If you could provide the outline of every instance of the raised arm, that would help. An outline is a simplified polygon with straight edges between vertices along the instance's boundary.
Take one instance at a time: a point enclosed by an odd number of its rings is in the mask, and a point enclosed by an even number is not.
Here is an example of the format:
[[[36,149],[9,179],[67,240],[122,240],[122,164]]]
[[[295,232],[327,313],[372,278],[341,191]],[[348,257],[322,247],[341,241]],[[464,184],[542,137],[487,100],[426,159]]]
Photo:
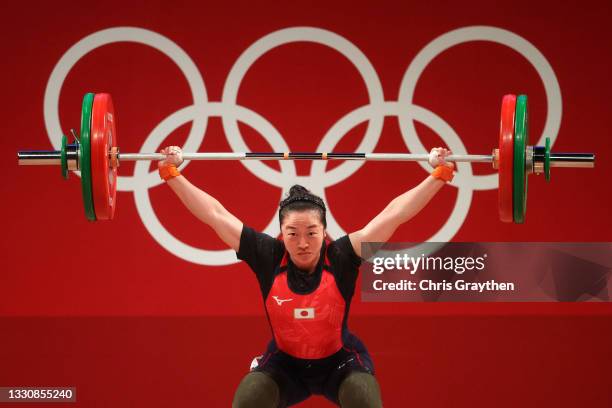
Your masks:
[[[361,257],[361,242],[386,242],[400,225],[406,222],[416,215],[435,195],[447,182],[430,175],[417,186],[393,199],[388,205],[363,228],[348,235],[356,254]],[[437,148],[432,150],[430,157],[430,163],[434,166],[441,164],[453,170],[454,164],[444,161],[444,157],[450,154],[449,150]]]
[[[194,215],[200,220],[212,228],[224,243],[238,252],[243,224],[239,219],[232,214],[216,199],[192,184],[184,176],[180,175],[167,180],[167,184],[177,195],[182,202],[190,211]],[[166,160],[160,161],[158,165],[161,167],[173,164],[177,166],[182,162],[182,154],[179,147],[174,146],[162,149],[161,153],[168,155]]]

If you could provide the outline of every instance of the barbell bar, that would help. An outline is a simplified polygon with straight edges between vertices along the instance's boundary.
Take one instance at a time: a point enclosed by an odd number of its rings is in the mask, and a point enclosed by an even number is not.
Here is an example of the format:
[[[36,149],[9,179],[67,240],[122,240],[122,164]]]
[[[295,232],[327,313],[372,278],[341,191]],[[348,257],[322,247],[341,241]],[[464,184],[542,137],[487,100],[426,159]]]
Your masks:
[[[182,153],[183,160],[208,160],[212,161],[235,160],[258,160],[262,161],[285,160],[345,160],[378,161],[429,161],[429,154],[379,153],[299,153],[293,152],[283,153],[267,152],[269,153],[239,152]],[[579,167],[590,168],[594,167],[594,155],[590,153],[556,153],[550,152],[550,167]],[[44,151],[40,150],[28,151],[18,151],[18,165],[60,165],[61,151]],[[167,156],[160,153],[121,153],[117,150],[116,154],[109,152],[109,156],[121,161],[149,161],[162,160]],[[494,155],[452,155],[445,157],[448,162],[473,162],[493,164],[495,160]],[[69,170],[80,170],[76,167]],[[76,156],[69,160],[77,160]],[[542,170],[535,174],[542,174]]]
[[[189,153],[183,152],[182,157],[186,160],[258,160],[262,161],[271,160],[355,160],[378,161],[428,161],[430,155],[426,154],[380,153],[305,153],[290,152],[284,153],[265,153],[239,152]],[[60,165],[61,151],[19,151],[18,156],[19,165]],[[120,161],[147,161],[162,160],[167,156],[160,153],[122,153],[118,152],[114,155],[109,152],[109,158],[113,157]],[[449,155],[445,160],[456,162],[481,162],[492,163],[493,155]]]
[[[117,169],[121,161],[162,160],[167,156],[160,153],[122,153],[117,145],[114,108],[110,94],[86,93],[82,104],[80,137],[73,132],[74,142],[68,145],[66,135],[62,136],[61,150],[42,151],[36,150],[18,151],[17,156],[19,165],[60,165],[64,179],[68,177],[69,171],[81,171],[82,192],[86,216],[89,221],[113,219],[115,213]],[[490,155],[454,154],[447,157],[446,161],[457,162],[490,163],[499,172],[499,214],[502,222],[524,223],[526,209],[527,175],[545,173],[546,181],[550,181],[550,169],[554,167],[593,168],[596,156],[592,153],[556,153],[550,151],[550,139],[546,139],[545,146],[528,146],[528,119],[527,96],[510,94],[503,97],[498,147]],[[377,161],[429,161],[429,155],[424,153],[351,153],[329,152],[218,152],[214,153],[194,152],[183,152],[184,160],[356,160]]]

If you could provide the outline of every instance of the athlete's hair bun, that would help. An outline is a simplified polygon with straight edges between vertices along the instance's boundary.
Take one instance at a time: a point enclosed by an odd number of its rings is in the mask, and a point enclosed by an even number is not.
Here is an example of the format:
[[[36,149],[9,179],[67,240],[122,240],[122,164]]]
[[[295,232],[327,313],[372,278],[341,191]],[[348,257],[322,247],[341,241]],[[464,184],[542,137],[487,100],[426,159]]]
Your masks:
[[[290,197],[298,195],[305,195],[310,193],[311,192],[304,187],[296,184],[291,187],[288,194],[289,196]]]

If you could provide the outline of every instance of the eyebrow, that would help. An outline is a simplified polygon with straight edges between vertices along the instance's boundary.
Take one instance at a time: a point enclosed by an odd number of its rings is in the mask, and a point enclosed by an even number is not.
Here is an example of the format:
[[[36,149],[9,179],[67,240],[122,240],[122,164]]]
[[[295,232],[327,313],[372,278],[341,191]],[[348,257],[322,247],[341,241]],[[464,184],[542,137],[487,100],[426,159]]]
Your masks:
[[[315,224],[314,224],[311,225],[306,228],[315,228],[319,226]],[[297,229],[296,227],[290,226],[285,227],[288,229]]]

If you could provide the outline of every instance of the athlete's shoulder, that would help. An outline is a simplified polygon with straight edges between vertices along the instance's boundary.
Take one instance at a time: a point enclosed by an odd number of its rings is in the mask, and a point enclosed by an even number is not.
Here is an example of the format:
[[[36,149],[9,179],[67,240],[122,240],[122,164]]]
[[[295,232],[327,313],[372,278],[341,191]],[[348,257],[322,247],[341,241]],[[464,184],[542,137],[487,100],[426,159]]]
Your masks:
[[[240,245],[237,255],[239,259],[246,260],[247,257],[255,255],[259,257],[264,256],[269,256],[273,258],[276,258],[284,252],[284,245],[282,241],[273,237],[266,233],[260,232],[249,226],[244,224],[241,234]]]
[[[347,260],[358,264],[361,262],[361,258],[356,254],[354,250],[351,242],[348,235],[345,235],[329,243],[328,257],[330,257],[331,262],[332,258],[339,259]]]
[[[348,235],[344,235],[339,238],[328,243],[329,247],[329,251],[336,254],[351,255],[356,255]]]

